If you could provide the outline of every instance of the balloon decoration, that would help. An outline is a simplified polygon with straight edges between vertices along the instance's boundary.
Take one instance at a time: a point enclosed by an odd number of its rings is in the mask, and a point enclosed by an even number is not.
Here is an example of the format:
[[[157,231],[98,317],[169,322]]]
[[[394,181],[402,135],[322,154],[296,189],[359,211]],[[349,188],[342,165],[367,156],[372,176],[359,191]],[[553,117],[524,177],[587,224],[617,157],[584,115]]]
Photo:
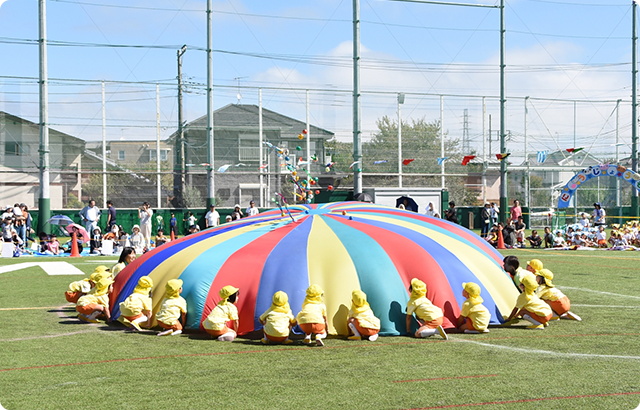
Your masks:
[[[576,174],[565,186],[561,191],[558,204],[558,208],[560,209],[569,207],[571,199],[576,191],[583,183],[592,178],[603,176],[618,177],[628,182],[636,189],[640,190],[640,175],[629,169],[621,165],[611,164],[602,164],[594,166],[590,166]]]
[[[381,321],[381,334],[396,335],[405,333],[406,304],[409,298],[408,288],[412,278],[419,278],[427,284],[427,297],[445,313],[444,327],[453,327],[465,299],[462,295],[463,283],[471,281],[481,286],[483,303],[490,311],[492,324],[500,324],[514,306],[518,293],[509,276],[502,269],[502,256],[477,235],[463,227],[444,220],[380,205],[358,202],[290,205],[285,211],[276,209],[199,232],[168,243],[139,257],[117,275],[111,297],[112,317],[119,316],[119,303],[131,294],[141,276],[148,275],[154,281],[153,312],[157,312],[164,297],[165,283],[176,278],[183,280],[183,296],[188,303],[187,329],[198,329],[219,300],[218,292],[223,286],[232,285],[240,289],[238,302],[240,335],[261,329],[258,318],[271,304],[273,294],[280,290],[287,292],[294,315],[299,312],[308,286],[315,283],[323,288],[330,334],[347,334],[347,315],[351,302],[351,293],[355,288],[364,291],[375,314]]]

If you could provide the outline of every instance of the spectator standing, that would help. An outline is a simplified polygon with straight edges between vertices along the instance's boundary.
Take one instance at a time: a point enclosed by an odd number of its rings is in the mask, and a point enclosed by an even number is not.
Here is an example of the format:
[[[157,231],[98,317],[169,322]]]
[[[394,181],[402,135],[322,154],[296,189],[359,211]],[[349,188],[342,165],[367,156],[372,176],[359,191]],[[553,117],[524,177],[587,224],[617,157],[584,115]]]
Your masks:
[[[258,208],[255,206],[255,202],[252,200],[251,199],[249,207],[246,210],[247,217],[248,216],[253,216],[258,214],[259,212]]]
[[[95,200],[91,199],[85,207],[81,210],[79,214],[82,218],[83,223],[87,232],[89,233],[93,232],[98,225],[99,220],[101,215],[101,211],[96,205]]]
[[[435,211],[433,202],[429,202],[428,207],[427,205],[427,209],[425,212],[426,215],[429,216],[434,216],[436,212]]]
[[[487,235],[489,231],[491,224],[491,210],[490,203],[486,202],[484,206],[481,211],[481,218],[482,222],[481,235],[482,238],[486,238]]]
[[[458,222],[457,211],[455,207],[455,202],[450,200],[449,204],[449,208],[445,211],[445,219],[449,221],[457,224]]]
[[[220,217],[219,213],[215,210],[215,206],[216,205],[212,204],[210,206],[210,210],[207,212],[205,216],[206,228],[215,227],[219,225],[220,221]]]
[[[597,226],[605,225],[605,221],[606,213],[604,209],[602,209],[600,201],[596,203],[594,203],[594,210],[592,214],[593,215],[594,223],[593,222],[594,227],[599,227]]]
[[[26,244],[26,218],[23,211],[25,204],[15,204],[13,209],[15,225],[14,226],[18,236],[20,237],[23,244]]]
[[[240,219],[244,216],[241,209],[239,204],[236,204],[232,213],[232,220],[236,220]]]
[[[108,208],[107,230],[107,231],[111,231],[113,226],[117,225],[116,218],[116,210],[111,200],[107,200],[106,204]]]
[[[514,200],[514,206],[510,208],[510,214],[511,220],[515,223],[522,214],[522,212],[519,200]]]
[[[495,202],[491,202],[490,207],[491,205],[491,216],[492,224],[496,224],[498,223],[499,215],[499,208]]]
[[[145,201],[138,211],[140,220],[140,230],[145,242],[145,247],[149,250],[151,247],[151,227],[152,229],[151,219],[153,212],[150,208],[150,204]]]

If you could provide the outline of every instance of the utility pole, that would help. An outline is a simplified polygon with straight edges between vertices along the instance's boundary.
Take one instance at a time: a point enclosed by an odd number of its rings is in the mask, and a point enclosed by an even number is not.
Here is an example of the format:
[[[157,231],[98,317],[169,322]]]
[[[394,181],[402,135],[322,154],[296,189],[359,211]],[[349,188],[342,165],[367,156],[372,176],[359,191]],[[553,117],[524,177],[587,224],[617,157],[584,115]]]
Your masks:
[[[397,107],[398,123],[398,177],[399,175],[398,182],[398,187],[402,189],[402,167],[403,163],[402,154],[402,125],[401,106],[404,102],[405,97],[404,93],[398,93],[397,97],[398,109]]]
[[[106,108],[105,87],[105,83],[103,80],[101,84],[102,120],[102,162],[103,170],[102,174],[103,188],[103,208],[106,209],[107,207],[106,203],[107,199],[107,188],[106,149]]]
[[[207,0],[207,89],[207,176],[207,210],[211,204],[215,204],[215,187],[214,162],[215,158],[214,153],[214,126],[213,95],[212,91],[213,83],[213,71],[212,48],[212,33],[211,0]]]
[[[156,177],[157,189],[157,208],[160,209],[162,204],[161,195],[161,167],[160,134],[160,99],[159,84],[156,84],[156,158],[156,163],[157,173]]]
[[[353,161],[358,163],[354,170],[354,196],[358,194],[362,193],[362,172],[361,174],[362,160],[361,124],[360,101],[360,45],[360,13],[359,0],[353,0],[353,92]]]
[[[632,28],[633,32],[632,37],[632,121],[632,170],[637,173],[638,171],[637,130],[638,126],[637,105],[637,76],[638,72],[637,67],[637,42],[638,38],[637,33],[637,0],[632,0]],[[636,189],[632,189],[631,206],[631,216],[638,216],[638,192]]]
[[[50,225],[45,223],[50,217],[50,201],[49,150],[48,108],[48,87],[47,58],[46,17],[46,0],[39,0],[39,134],[40,140],[39,153],[40,187],[39,208],[38,231],[48,233],[50,232]]]
[[[615,158],[616,166],[619,162],[619,107],[622,100],[618,99],[616,103],[616,130],[615,134],[616,138],[616,147]],[[616,177],[616,207],[620,207],[621,203],[620,188],[620,179]]]
[[[178,133],[176,141],[176,164],[179,168],[179,172],[174,174],[174,192],[176,199],[176,207],[184,207],[184,194],[186,186],[186,171],[185,150],[184,131],[183,127],[184,123],[183,116],[183,101],[182,70],[182,57],[188,48],[184,44],[181,49],[177,51],[178,77]]]
[[[500,153],[506,153],[505,116],[505,106],[506,104],[505,89],[505,15],[504,17],[505,7],[504,0],[500,0]],[[506,213],[508,198],[508,194],[507,161],[503,159],[500,163],[500,205],[499,220],[504,223],[506,222]]]

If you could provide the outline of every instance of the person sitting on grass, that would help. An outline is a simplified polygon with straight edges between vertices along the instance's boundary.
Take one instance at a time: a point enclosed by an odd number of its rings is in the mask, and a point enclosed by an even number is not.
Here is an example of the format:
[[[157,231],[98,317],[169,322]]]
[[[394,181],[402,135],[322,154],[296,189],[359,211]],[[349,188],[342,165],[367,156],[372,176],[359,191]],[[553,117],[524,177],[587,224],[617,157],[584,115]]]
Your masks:
[[[532,324],[526,329],[539,330],[544,330],[552,316],[552,310],[548,304],[543,301],[535,294],[538,284],[535,277],[531,275],[523,276],[520,284],[520,288],[522,292],[518,297],[514,308],[507,320],[509,322],[517,317],[521,317]]]
[[[347,338],[350,340],[360,340],[364,337],[371,341],[377,340],[380,329],[380,321],[374,314],[368,303],[366,294],[360,290],[354,290],[352,293],[352,304],[348,314],[348,328],[354,335]]]
[[[554,238],[553,247],[556,248],[562,248],[566,247],[566,242],[564,237],[561,231],[558,231],[555,237]]]
[[[491,316],[487,308],[482,304],[483,300],[480,295],[481,289],[479,285],[472,282],[467,283],[463,283],[463,290],[462,294],[466,299],[462,306],[460,316],[458,319],[458,328],[466,333],[474,334],[481,333],[489,333],[488,327]]]
[[[552,248],[554,243],[554,237],[551,231],[550,227],[545,227],[544,230],[544,240],[545,248]]]
[[[109,295],[113,289],[113,280],[109,277],[104,277],[97,282],[95,288],[95,292],[87,294],[79,298],[77,302],[76,311],[79,313],[78,318],[82,321],[93,323],[98,323],[97,317],[104,315],[108,323],[111,319],[109,307]]]
[[[303,343],[308,344],[312,343],[311,336],[315,333],[315,341],[318,346],[324,346],[323,338],[326,338],[328,329],[326,306],[323,301],[323,296],[324,292],[320,286],[313,284],[306,291],[306,296],[303,302],[301,310],[297,316],[297,321],[305,336]]]
[[[288,295],[282,291],[278,291],[273,295],[271,307],[259,317],[259,321],[263,326],[264,337],[260,340],[263,344],[276,343],[290,344],[293,342],[289,338],[291,327],[296,324],[296,320],[292,312],[288,303]]]
[[[426,296],[427,288],[425,283],[415,277],[411,282],[409,289],[410,295],[410,299],[407,304],[406,327],[407,334],[410,334],[411,320],[414,314],[420,326],[414,335],[417,338],[425,338],[433,335],[439,333],[443,339],[448,340],[448,337],[442,326],[444,317],[441,309],[433,304]]]
[[[164,236],[164,232],[163,229],[158,229],[157,234],[155,241],[155,246],[158,247],[164,244],[170,240],[170,238],[166,238],[168,237]]]
[[[50,237],[49,241],[47,243],[47,251],[44,253],[49,253],[53,255],[59,255],[61,251],[60,246],[60,244],[58,240],[56,234],[51,234]]]
[[[212,310],[204,322],[203,326],[206,332],[219,341],[233,341],[237,336],[237,332],[239,328],[239,320],[237,307],[234,305],[237,303],[239,295],[239,289],[228,284],[219,291],[220,301]],[[233,321],[232,328],[229,329],[228,322]]]
[[[536,295],[550,306],[554,314],[551,320],[557,320],[561,318],[581,321],[581,318],[570,311],[570,300],[565,294],[555,287],[552,282],[554,275],[549,269],[541,269],[536,276],[537,282],[539,285]]]
[[[132,227],[132,234],[129,240],[131,245],[135,250],[136,254],[142,254],[144,251],[146,243],[145,239],[140,230],[139,224],[138,226],[137,224]]]
[[[142,331],[140,323],[145,323],[145,328],[150,328],[152,321],[152,300],[150,295],[153,285],[152,279],[148,276],[142,276],[139,280],[137,285],[134,289],[132,294],[125,299],[119,306],[121,314],[118,321],[135,331]]]
[[[95,287],[96,282],[97,282],[103,278],[109,276],[109,270],[106,266],[102,265],[95,268],[94,272],[87,278],[77,281],[71,282],[68,287],[68,289],[65,293],[66,300],[71,303],[77,303],[78,299],[86,294],[90,293]]]
[[[539,234],[538,236],[537,230],[532,230],[531,235],[526,238],[529,242],[531,247],[534,248],[540,248],[542,243],[542,236],[541,238]]]
[[[99,227],[96,227],[93,231],[93,235],[90,241],[90,252],[91,254],[96,253],[101,248],[102,244],[102,238],[101,231]]]
[[[165,330],[158,333],[157,336],[178,335],[182,333],[183,325],[185,323],[187,311],[187,304],[185,299],[181,297],[183,281],[179,279],[173,279],[168,281],[165,287],[166,296],[162,302],[160,309],[155,316],[159,326]],[[182,318],[182,324],[180,320]]]
[[[523,277],[529,275],[533,277],[535,276],[530,272],[520,266],[519,260],[517,256],[513,255],[508,255],[503,260],[504,270],[509,274],[516,288],[520,291],[520,284]]]
[[[605,229],[603,225],[598,226],[598,230],[595,234],[596,243],[598,248],[606,248],[607,246],[607,235]]]

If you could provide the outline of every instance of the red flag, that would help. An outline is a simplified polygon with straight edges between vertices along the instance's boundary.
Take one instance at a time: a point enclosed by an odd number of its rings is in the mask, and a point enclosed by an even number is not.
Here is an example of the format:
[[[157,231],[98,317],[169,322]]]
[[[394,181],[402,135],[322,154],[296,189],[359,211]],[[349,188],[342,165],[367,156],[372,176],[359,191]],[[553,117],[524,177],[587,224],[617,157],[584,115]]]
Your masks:
[[[584,149],[583,147],[575,148],[576,147],[572,148],[569,148],[565,150],[570,153],[575,153],[580,151]]]
[[[502,153],[500,154],[496,154],[496,158],[500,161],[501,161],[506,158],[510,155],[512,154],[510,153]]]
[[[464,156],[462,163],[463,166],[465,166],[473,159],[477,157],[474,155],[466,155],[468,156]]]
[[[403,165],[407,165],[416,159],[404,159],[403,161]]]

